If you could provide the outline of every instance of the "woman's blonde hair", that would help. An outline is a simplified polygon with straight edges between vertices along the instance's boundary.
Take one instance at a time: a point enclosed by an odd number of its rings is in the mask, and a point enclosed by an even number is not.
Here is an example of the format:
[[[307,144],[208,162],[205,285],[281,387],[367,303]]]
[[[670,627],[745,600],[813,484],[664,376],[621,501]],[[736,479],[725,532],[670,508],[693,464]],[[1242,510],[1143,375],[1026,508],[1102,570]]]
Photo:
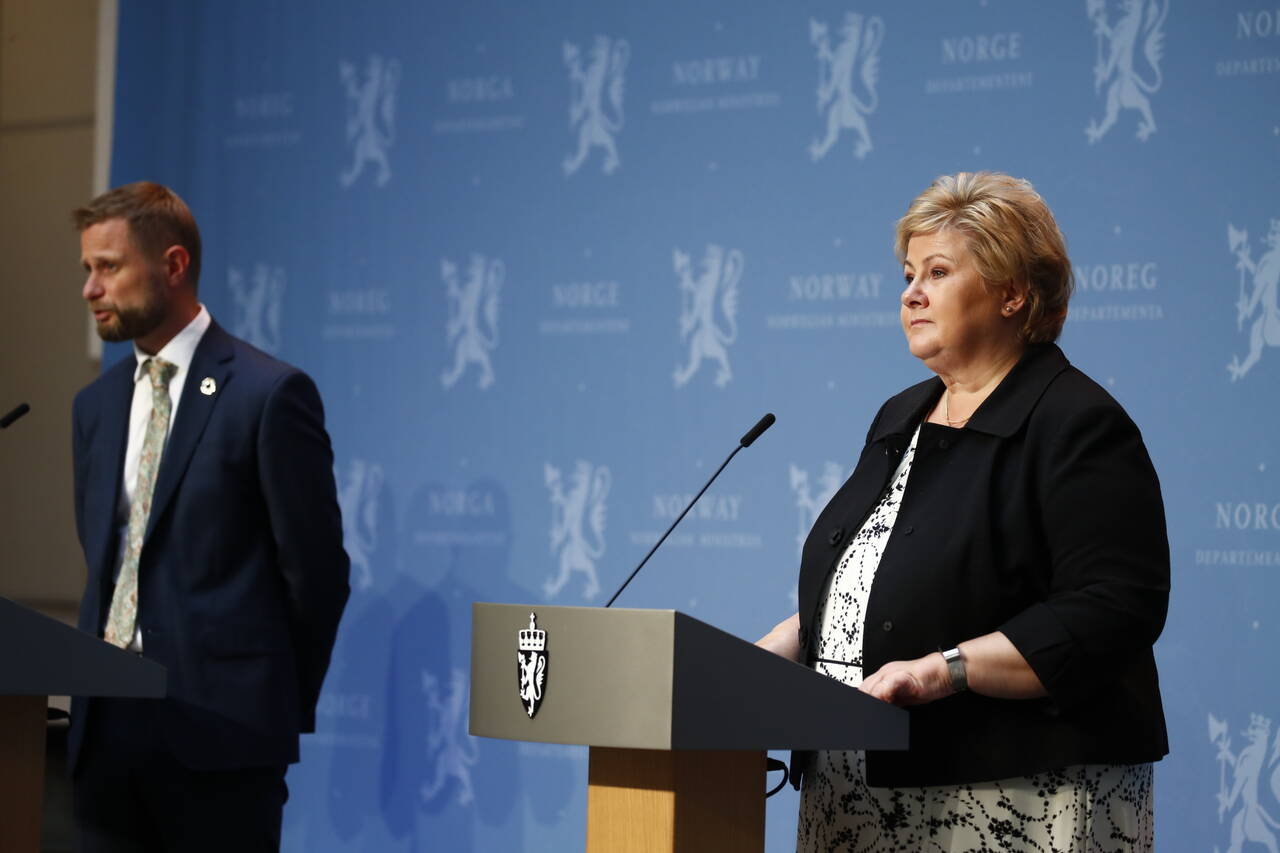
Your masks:
[[[896,227],[895,252],[900,262],[904,261],[910,237],[951,229],[963,234],[981,276],[988,285],[1026,282],[1028,310],[1019,333],[1025,343],[1055,342],[1062,330],[1073,285],[1073,276],[1063,237],[1050,210],[1029,182],[996,172],[960,173],[938,177],[929,188],[914,199]]]

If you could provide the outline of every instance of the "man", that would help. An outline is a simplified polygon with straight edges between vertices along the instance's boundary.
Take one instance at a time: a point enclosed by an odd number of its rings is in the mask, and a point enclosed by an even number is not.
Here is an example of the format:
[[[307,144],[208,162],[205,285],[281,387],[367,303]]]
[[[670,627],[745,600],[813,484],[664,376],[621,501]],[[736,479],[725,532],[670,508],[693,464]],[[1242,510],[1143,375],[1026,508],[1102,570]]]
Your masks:
[[[73,212],[87,277],[82,290],[102,339],[134,343],[134,357],[123,359],[77,395],[72,409],[76,521],[89,572],[79,628],[167,667],[169,695],[163,700],[75,699],[68,750],[80,850],[278,850],[287,765],[298,760],[299,733],[313,731],[315,709],[349,587],[333,473],[333,459],[317,388],[305,374],[232,337],[215,322],[196,297],[202,247],[195,221],[182,199],[163,186],[143,181],[114,189]]]

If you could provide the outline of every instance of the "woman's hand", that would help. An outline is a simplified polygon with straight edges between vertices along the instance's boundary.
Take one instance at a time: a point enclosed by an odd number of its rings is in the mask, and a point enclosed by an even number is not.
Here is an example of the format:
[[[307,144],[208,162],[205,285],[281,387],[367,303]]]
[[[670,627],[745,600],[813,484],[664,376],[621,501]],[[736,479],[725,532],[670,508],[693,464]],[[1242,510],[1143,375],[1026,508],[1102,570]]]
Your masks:
[[[994,632],[960,644],[959,648],[964,662],[969,690],[985,696],[1006,699],[1028,699],[1048,695],[1039,678],[1009,639],[1002,632]],[[900,706],[924,704],[951,695],[953,690],[949,671],[940,651],[914,660],[889,662],[862,682],[859,689],[879,699]]]
[[[768,634],[756,641],[756,645],[794,662],[800,662],[799,625],[798,613],[774,627]]]
[[[949,671],[941,653],[933,653],[927,656],[909,661],[894,661],[886,664],[859,684],[859,689],[878,699],[901,707],[928,703],[945,697],[953,693]]]

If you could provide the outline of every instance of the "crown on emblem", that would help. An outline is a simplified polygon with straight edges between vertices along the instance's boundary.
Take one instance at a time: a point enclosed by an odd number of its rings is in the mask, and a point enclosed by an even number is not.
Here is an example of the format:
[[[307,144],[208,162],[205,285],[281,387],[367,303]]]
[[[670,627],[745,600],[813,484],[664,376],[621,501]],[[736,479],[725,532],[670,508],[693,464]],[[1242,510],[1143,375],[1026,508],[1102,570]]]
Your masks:
[[[544,651],[546,643],[546,631],[536,628],[535,619],[535,613],[530,613],[529,629],[519,631],[519,651]]]

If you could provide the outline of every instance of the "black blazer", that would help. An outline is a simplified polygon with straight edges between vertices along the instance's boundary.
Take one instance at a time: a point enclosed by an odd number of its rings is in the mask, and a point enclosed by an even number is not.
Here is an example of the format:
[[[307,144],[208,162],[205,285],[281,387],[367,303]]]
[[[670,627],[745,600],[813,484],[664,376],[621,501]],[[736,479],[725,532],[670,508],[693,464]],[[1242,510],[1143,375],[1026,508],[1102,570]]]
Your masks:
[[[911,709],[911,749],[906,752],[869,752],[868,783],[877,786],[959,784],[1013,777],[1081,763],[1130,764],[1157,760],[1169,751],[1152,647],[1163,627],[1169,591],[1169,553],[1159,482],[1137,428],[1111,395],[1075,368],[1054,344],[1033,346],[961,430],[924,423],[901,506],[869,594],[863,642],[864,673],[869,675],[889,661],[913,659],[996,630],[1002,631],[1029,662],[1050,695],[1040,700],[998,700],[967,692]],[[889,399],[876,416],[855,471],[819,516],[804,546],[798,584],[801,651],[813,660],[820,600],[837,561],[883,491],[916,429],[943,391],[942,381],[934,377]]]
[[[299,732],[314,730],[315,708],[348,592],[348,568],[333,477],[333,459],[317,388],[305,374],[234,338],[213,322],[196,349],[160,467],[139,566],[139,614],[145,655],[168,667],[168,697],[159,704],[155,719],[171,752],[188,767],[211,770],[296,762]],[[130,355],[78,394],[72,411],[76,522],[89,573],[79,623],[81,629],[100,637],[113,590],[112,573],[118,549],[116,506],[121,484],[136,360]],[[74,699],[68,757],[73,769],[96,700]],[[213,380],[213,394],[200,391],[205,379]]]

